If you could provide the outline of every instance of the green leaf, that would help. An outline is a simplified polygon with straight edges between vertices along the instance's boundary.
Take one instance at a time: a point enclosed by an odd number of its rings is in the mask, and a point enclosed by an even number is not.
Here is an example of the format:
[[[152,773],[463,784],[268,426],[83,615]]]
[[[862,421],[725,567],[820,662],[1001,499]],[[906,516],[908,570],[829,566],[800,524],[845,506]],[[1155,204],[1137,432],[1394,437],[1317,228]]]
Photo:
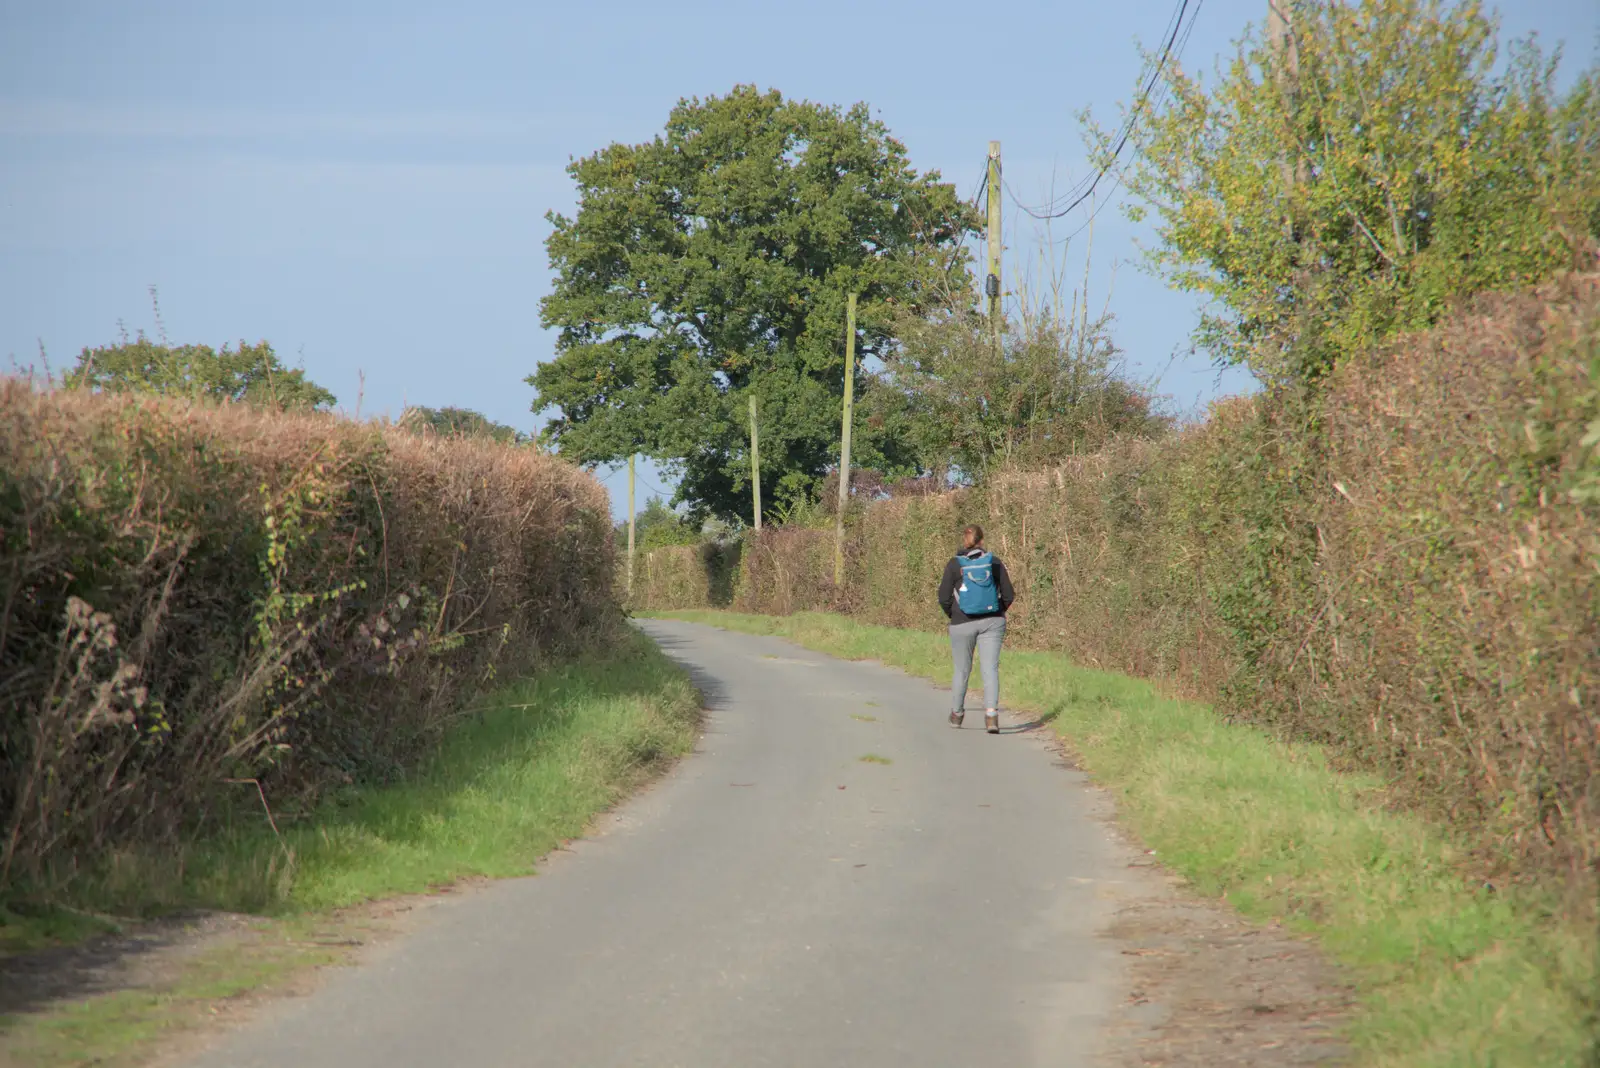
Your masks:
[[[858,360],[884,355],[894,347],[890,308],[918,308],[969,281],[963,239],[977,223],[974,213],[936,173],[918,173],[903,147],[862,103],[842,110],[740,86],[726,96],[681,101],[655,140],[635,145],[613,144],[569,165],[580,201],[574,218],[552,214],[547,248],[556,283],[541,305],[542,323],[558,331],[555,358],[539,365],[527,380],[538,390],[534,408],[552,413],[543,439],[578,463],[615,462],[636,451],[655,456],[680,476],[678,496],[696,519],[711,513],[731,520],[748,516],[748,396],[760,399],[763,501],[812,494],[837,457],[847,294],[859,292]],[[903,463],[909,447],[891,431],[857,425],[855,450],[868,465]],[[876,383],[864,373],[857,395],[866,400]]]

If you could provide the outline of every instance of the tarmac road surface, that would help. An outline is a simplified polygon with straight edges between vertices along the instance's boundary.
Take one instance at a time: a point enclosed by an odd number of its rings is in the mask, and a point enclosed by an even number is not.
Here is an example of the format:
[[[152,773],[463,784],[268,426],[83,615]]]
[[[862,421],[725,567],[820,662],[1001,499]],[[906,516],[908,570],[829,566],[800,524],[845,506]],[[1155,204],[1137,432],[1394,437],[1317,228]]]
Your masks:
[[[193,1062],[197,1068],[406,1068],[884,1066],[1012,1068],[1089,1065],[1122,989],[1119,949],[1105,934],[1126,860],[1081,775],[1064,767],[1016,715],[998,738],[984,733],[980,707],[959,731],[946,724],[947,693],[880,665],[841,662],[782,642],[675,622],[646,622],[642,626],[695,675],[710,708],[700,749],[655,786],[598,822],[595,836],[548,860],[537,877],[500,881],[429,910],[419,927],[352,968],[334,971],[316,993],[271,1005]]]

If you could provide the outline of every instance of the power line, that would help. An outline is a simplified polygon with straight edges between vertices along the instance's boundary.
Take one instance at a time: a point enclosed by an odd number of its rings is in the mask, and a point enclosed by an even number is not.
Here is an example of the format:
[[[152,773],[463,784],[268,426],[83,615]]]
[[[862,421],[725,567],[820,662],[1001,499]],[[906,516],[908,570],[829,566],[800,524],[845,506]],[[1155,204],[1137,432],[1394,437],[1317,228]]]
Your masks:
[[[1168,59],[1172,56],[1177,35],[1185,27],[1183,22],[1190,0],[1181,0],[1165,30],[1165,43],[1140,92],[1138,102],[1130,111],[1118,135],[1110,160],[1089,179],[1083,180],[1048,206],[1035,209],[1023,204],[1008,187],[1006,191],[1024,212],[1038,219],[1050,219],[1064,215],[1092,196],[1099,183],[1118,160],[1141,114],[1147,111],[1151,92],[1157,86]],[[1072,199],[1066,206],[1057,210],[1054,205],[1067,197]],[[1188,24],[1191,31],[1194,23],[1192,18]],[[1197,1],[1196,18],[1200,8]]]
[[[1097,176],[1083,178],[1058,196],[1053,194],[1048,205],[1031,210],[1019,202],[1014,193],[1011,194],[1018,207],[1026,211],[1050,212],[1055,210],[1055,205],[1063,201],[1077,196],[1096,180]],[[1163,30],[1160,39],[1170,39],[1175,29],[1181,24],[1180,19],[1183,8],[1179,5]],[[1125,139],[1132,129],[1133,124],[1136,120],[1138,108],[1130,111],[1117,138],[1119,142]],[[1154,69],[1142,92],[1146,95],[1158,72]]]
[[[1094,194],[1100,181],[1115,167],[1140,115],[1146,110],[1150,96],[1160,78],[1168,60],[1173,54],[1191,0],[1181,0],[1174,16],[1169,22],[1169,30],[1166,40],[1149,77],[1142,88],[1137,103],[1131,110],[1107,162],[1088,180],[1086,189],[1082,181],[1063,197],[1071,197],[1070,203],[1056,211],[1053,203],[1040,208],[1032,208],[1022,203],[1008,184],[1002,179],[1005,190],[1019,209],[1033,218],[1046,221],[1066,215]],[[1196,17],[1203,0],[1195,0]],[[1191,19],[1188,24],[1191,30],[1195,20]]]
[[[672,495],[663,490],[641,474],[636,474],[637,480],[647,489],[653,491],[656,496],[664,500],[669,500]]]
[[[1113,202],[1116,193],[1123,183],[1123,171],[1116,167],[1115,180],[1110,194],[1094,207],[1088,218],[1062,240],[1069,243],[1087,228],[1107,205]],[[1181,56],[1187,44],[1203,4],[1204,0],[1196,0],[1195,13],[1177,46],[1176,55]],[[1164,106],[1166,100],[1170,95],[1169,87],[1163,86],[1161,98],[1157,103],[1158,108]]]
[[[988,170],[986,161],[982,175],[977,184],[974,194],[964,202],[971,207],[974,212],[978,210],[980,200],[988,189]]]
[[[653,490],[656,495],[664,499],[670,498],[671,494],[657,486],[643,475],[636,470],[636,479],[646,489]],[[610,468],[600,481],[609,485],[612,480],[625,471],[625,464]]]

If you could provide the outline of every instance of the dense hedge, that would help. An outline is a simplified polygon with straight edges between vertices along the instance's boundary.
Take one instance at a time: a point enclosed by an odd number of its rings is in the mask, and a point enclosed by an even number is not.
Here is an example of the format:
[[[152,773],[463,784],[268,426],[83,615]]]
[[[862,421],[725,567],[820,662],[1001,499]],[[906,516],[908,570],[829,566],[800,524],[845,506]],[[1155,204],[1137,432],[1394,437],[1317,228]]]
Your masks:
[[[619,615],[612,593],[613,557],[604,491],[582,472],[536,452],[340,419],[66,391],[44,393],[10,380],[0,386],[0,810],[4,820],[0,881],[44,882],[70,877],[74,865],[109,848],[195,833],[237,796],[258,805],[253,779],[275,806],[293,807],[331,784],[391,775],[425,748],[471,692],[495,675],[606,637]]]
[[[690,609],[727,606],[731,601],[740,566],[741,542],[709,540],[695,544],[659,546],[636,553],[632,586],[625,599],[629,607],[639,611]],[[619,586],[626,584],[619,576]]]
[[[1349,362],[1311,398],[1286,394],[1221,403],[1205,423],[1156,442],[1130,442],[1047,470],[1001,474],[980,491],[877,503],[852,518],[846,586],[832,588],[832,531],[775,529],[747,542],[736,604],[750,611],[843,610],[886,625],[929,627],[943,623],[933,600],[940,571],[963,522],[982,521],[1020,590],[1009,639],[1023,645],[1063,650],[1084,663],[1165,679],[1180,691],[1220,701],[1228,713],[1327,744],[1341,758],[1388,775],[1403,797],[1478,831],[1484,844],[1527,870],[1575,870],[1600,861],[1600,310],[1596,278],[1572,277],[1537,294],[1485,298],[1434,330]]]

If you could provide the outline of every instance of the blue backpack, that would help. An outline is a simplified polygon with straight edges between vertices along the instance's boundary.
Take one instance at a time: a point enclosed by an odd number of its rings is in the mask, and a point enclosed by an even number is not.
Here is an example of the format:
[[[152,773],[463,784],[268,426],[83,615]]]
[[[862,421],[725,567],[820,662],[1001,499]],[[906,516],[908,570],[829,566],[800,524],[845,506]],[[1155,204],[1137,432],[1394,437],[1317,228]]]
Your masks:
[[[993,574],[993,555],[985,551],[976,557],[958,556],[962,575],[961,585],[957,589],[957,603],[962,613],[970,617],[997,613],[1000,609],[1000,601]]]

